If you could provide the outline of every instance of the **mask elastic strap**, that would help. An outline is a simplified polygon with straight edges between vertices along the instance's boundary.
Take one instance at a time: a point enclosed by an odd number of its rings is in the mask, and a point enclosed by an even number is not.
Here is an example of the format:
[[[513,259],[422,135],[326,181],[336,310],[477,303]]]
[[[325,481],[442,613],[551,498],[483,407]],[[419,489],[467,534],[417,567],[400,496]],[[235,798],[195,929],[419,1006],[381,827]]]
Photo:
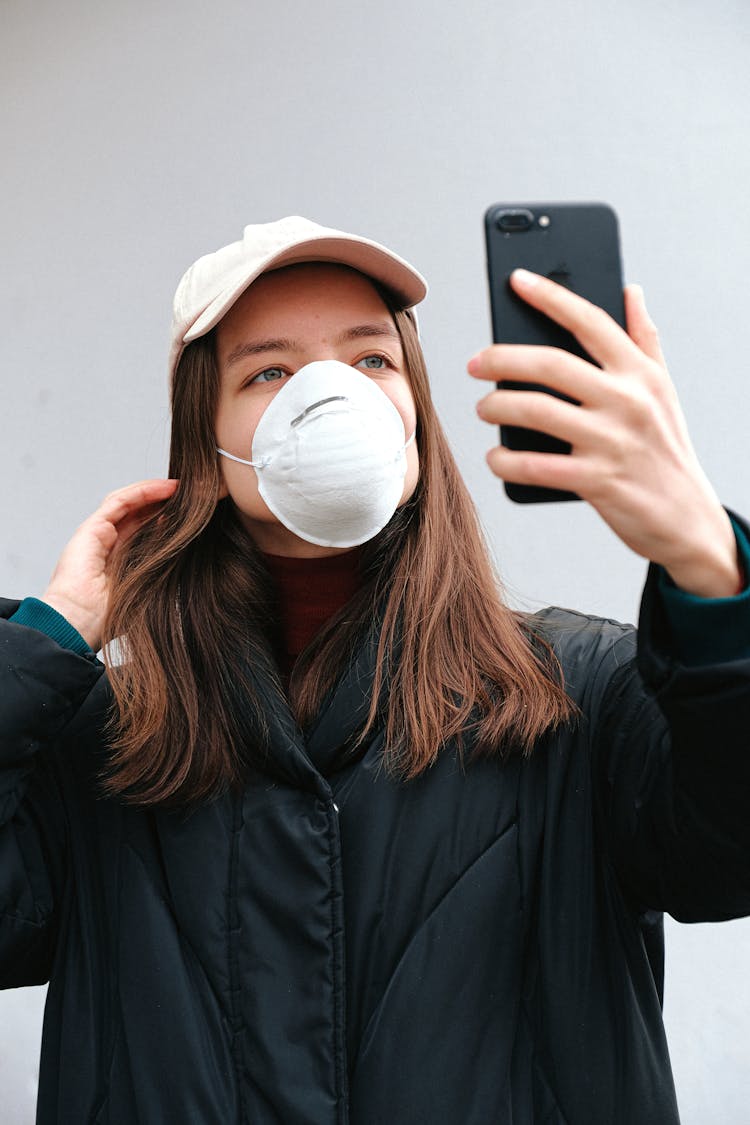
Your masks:
[[[216,451],[221,455],[235,462],[252,467],[261,468],[267,464],[267,459],[262,459],[256,462],[255,461],[243,459],[230,453],[219,447],[216,447]]]

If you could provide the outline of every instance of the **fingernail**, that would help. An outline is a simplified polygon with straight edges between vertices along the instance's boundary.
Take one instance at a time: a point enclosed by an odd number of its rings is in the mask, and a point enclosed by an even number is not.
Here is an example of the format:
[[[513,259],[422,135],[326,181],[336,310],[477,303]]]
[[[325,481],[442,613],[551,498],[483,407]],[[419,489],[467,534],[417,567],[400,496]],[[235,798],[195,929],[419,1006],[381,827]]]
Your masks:
[[[480,370],[481,366],[481,352],[474,355],[468,362],[467,369],[469,373],[474,374]]]
[[[516,284],[526,287],[530,287],[536,285],[539,280],[539,275],[533,273],[524,269],[515,269],[512,273],[511,277]]]
[[[637,283],[631,283],[630,288],[634,291],[649,322],[651,327],[655,327],[654,323],[647,308],[643,287]]]

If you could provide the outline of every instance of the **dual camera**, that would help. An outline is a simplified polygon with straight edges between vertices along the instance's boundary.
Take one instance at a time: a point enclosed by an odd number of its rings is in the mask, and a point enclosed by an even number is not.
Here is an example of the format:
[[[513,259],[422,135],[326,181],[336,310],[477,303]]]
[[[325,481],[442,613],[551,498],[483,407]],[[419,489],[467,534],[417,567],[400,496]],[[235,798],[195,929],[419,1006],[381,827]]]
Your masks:
[[[524,208],[504,209],[497,212],[493,217],[496,228],[506,235],[525,232],[536,226],[544,230],[550,227],[550,217],[546,214],[535,215],[532,211]]]

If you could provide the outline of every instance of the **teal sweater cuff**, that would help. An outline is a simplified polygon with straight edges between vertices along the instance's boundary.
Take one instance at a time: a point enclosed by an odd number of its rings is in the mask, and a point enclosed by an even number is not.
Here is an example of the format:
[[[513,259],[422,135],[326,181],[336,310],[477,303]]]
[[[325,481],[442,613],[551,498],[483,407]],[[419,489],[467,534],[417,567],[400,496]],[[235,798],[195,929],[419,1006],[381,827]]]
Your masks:
[[[707,663],[719,663],[750,658],[750,562],[750,540],[738,523],[731,520],[737,541],[739,562],[744,574],[745,587],[738,595],[718,598],[703,598],[678,589],[665,570],[660,570],[658,587],[675,648],[675,655],[683,665],[692,666]]]
[[[46,603],[33,597],[24,599],[15,614],[10,618],[11,622],[35,629],[46,634],[61,646],[82,655],[90,655],[92,651],[88,644],[67,619]]]

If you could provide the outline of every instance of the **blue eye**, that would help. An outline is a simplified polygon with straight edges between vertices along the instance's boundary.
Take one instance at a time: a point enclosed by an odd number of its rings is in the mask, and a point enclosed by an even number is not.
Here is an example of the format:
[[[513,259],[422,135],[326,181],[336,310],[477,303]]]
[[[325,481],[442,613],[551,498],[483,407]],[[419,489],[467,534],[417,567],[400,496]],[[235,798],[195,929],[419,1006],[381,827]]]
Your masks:
[[[287,373],[282,369],[278,367],[271,367],[262,371],[250,380],[250,384],[259,383],[265,383],[275,381],[285,377]]]
[[[387,366],[387,362],[384,356],[376,354],[372,354],[365,357],[359,361],[359,365],[364,365],[369,370],[383,370]]]

